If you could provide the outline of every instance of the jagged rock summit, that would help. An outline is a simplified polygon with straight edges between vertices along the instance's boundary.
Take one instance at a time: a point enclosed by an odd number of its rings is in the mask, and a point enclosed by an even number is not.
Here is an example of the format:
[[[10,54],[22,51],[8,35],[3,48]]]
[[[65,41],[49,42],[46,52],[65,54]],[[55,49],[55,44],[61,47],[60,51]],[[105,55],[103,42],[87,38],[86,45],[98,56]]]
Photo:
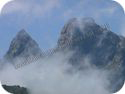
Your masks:
[[[69,51],[73,51],[73,55],[71,57],[69,61],[73,66],[77,66],[79,69],[83,69],[84,67],[84,59],[85,57],[89,57],[90,61],[91,64],[94,65],[99,68],[107,70],[113,71],[113,76],[111,73],[111,83],[113,83],[112,87],[112,91],[117,91],[124,81],[123,79],[125,79],[125,38],[118,35],[113,32],[106,27],[103,27],[97,24],[96,23],[92,18],[87,18],[81,19],[73,18],[64,26],[61,32],[60,39],[59,37],[57,48],[60,51],[66,52]]]
[[[19,32],[18,32],[16,36],[11,42],[9,49],[6,54],[5,57],[7,60],[11,60],[17,57],[26,57],[24,58],[28,57],[33,56],[38,56],[42,55],[41,49],[39,47],[36,41],[32,39],[28,33],[23,29]]]
[[[101,27],[100,25],[96,24],[94,20],[91,18],[87,18],[81,19],[73,18],[64,26],[61,32],[60,38],[59,38],[57,47],[59,51],[60,50],[69,50],[74,51],[73,60],[74,64],[76,64],[82,60],[84,56],[90,56],[92,60],[92,63],[98,66],[107,67],[105,66],[116,64],[117,67],[117,64],[121,63],[121,64],[125,63],[125,59],[123,59],[125,55],[125,46],[124,41],[125,43],[125,38],[122,38],[105,27]]]

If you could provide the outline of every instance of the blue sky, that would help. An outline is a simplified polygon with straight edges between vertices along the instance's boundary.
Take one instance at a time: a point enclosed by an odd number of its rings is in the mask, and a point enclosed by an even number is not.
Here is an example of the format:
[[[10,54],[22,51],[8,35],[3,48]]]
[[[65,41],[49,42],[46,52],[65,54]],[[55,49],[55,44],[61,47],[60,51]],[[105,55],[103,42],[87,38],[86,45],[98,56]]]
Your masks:
[[[0,57],[2,57],[7,51],[9,47],[11,40],[13,39],[17,32],[21,30],[21,29],[25,29],[38,43],[41,49],[47,49],[52,48],[56,46],[57,40],[62,29],[65,23],[70,19],[76,17],[80,18],[87,17],[91,17],[95,19],[96,23],[101,24],[99,25],[109,24],[112,31],[116,33],[124,36],[125,34],[124,29],[125,31],[125,16],[122,7],[117,3],[110,0],[15,0],[13,1],[8,3],[3,7],[2,12],[0,16]]]

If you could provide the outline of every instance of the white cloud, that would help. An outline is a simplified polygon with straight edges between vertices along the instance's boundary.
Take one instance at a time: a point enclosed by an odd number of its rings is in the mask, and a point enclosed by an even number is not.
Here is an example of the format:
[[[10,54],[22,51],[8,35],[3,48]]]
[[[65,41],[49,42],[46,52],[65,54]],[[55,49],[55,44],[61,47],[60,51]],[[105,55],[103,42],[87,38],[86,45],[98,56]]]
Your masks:
[[[50,12],[54,9],[59,7],[60,3],[59,4],[59,0],[47,0],[43,1],[43,0],[40,1],[40,0],[38,2],[31,0],[33,1],[29,0],[15,0],[15,1],[8,3],[4,8],[2,12],[4,14],[12,13],[17,12],[27,15],[25,14],[29,15],[28,14],[32,16],[41,16],[45,15]]]
[[[96,20],[100,20],[101,18],[101,20],[105,18],[104,16],[108,16],[106,17],[109,18],[113,16],[116,12],[118,9],[118,7],[115,2],[114,4],[112,1],[108,1],[108,2],[112,2],[107,4],[106,5],[107,1],[102,0],[99,2],[97,1],[99,0],[92,0],[94,1],[90,0],[81,0],[74,6],[70,7],[65,11],[64,11],[63,15],[64,19],[70,18],[73,17],[92,17]],[[105,3],[105,4],[104,6],[103,3]]]
[[[88,59],[90,59],[91,58],[86,58],[85,61],[82,61],[87,67],[88,68],[83,71],[79,71],[70,65],[69,65],[68,61],[67,61],[71,54],[65,54],[59,53],[49,58],[40,60],[22,68],[16,70],[12,67],[10,67],[10,64],[8,67],[4,68],[4,70],[0,72],[0,77],[5,84],[18,85],[24,86],[28,87],[31,93],[32,94],[73,94],[109,94],[109,92],[107,88],[108,82],[107,78],[107,74],[105,71],[99,70],[93,67],[88,63],[90,63]]]

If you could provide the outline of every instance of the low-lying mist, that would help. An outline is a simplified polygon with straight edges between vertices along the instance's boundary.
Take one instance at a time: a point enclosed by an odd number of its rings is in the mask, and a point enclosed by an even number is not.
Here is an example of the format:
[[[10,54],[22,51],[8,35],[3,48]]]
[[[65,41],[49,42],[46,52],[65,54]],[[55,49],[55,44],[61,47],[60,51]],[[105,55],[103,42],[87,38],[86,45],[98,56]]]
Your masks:
[[[37,61],[25,66],[18,69],[15,69],[12,64],[6,64],[6,65],[0,73],[0,78],[3,84],[12,85],[18,85],[22,86],[27,87],[30,93],[31,94],[110,94],[108,88],[109,81],[108,78],[108,72],[102,70],[92,66],[90,63],[90,59],[86,57],[83,58],[86,58],[82,62],[87,68],[83,70],[79,70],[73,66],[68,62],[68,60],[72,53],[67,54],[57,53],[56,54],[48,58],[46,58],[38,60]]]

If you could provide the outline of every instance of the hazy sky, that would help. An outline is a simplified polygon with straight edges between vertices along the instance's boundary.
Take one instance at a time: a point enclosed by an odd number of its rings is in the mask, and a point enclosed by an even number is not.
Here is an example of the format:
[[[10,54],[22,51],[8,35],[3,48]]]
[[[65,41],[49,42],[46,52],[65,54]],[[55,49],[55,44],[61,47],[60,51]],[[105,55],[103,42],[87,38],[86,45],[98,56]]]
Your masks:
[[[9,47],[11,41],[16,34],[16,33],[22,29],[25,29],[38,43],[42,49],[46,49],[53,48],[56,44],[60,32],[66,22],[70,19],[74,17],[79,17],[81,18],[86,17],[90,17],[94,18],[97,23],[101,25],[108,24],[110,25],[110,29],[114,32],[115,32],[121,35],[125,35],[124,28],[125,30],[125,15],[124,15],[122,7],[117,3],[110,0],[15,0],[6,4],[2,10],[2,14],[0,16],[0,57],[1,57],[5,54]]]

